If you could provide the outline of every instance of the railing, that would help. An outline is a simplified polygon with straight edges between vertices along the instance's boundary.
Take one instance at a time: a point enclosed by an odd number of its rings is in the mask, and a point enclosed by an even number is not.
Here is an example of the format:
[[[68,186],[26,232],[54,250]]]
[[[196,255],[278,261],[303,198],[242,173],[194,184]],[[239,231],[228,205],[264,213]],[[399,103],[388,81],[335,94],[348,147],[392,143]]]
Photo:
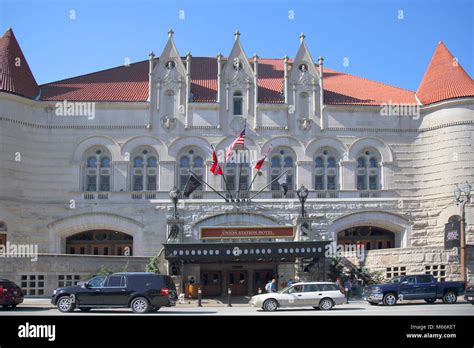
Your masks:
[[[81,200],[87,202],[91,201],[124,202],[145,202],[151,200],[170,200],[168,191],[122,191],[118,192],[114,191],[107,192],[101,191],[87,191],[85,192],[71,192],[73,198],[77,201]],[[394,190],[372,191],[345,190],[333,191],[322,191],[310,190],[308,200],[343,200],[348,199],[352,200],[365,199],[380,199],[389,198],[393,199],[399,197],[398,193]],[[251,200],[253,201],[262,200],[298,200],[296,190],[289,190],[285,196],[283,190],[264,190]],[[203,191],[194,191],[188,199],[203,200],[223,200],[216,193],[210,190]],[[245,200],[245,201],[257,193],[257,191],[241,191],[236,198],[236,192],[232,192],[233,199]],[[225,198],[230,198],[227,191],[219,191]]]
[[[156,199],[157,195],[156,192],[150,191],[144,191],[140,192],[131,192],[131,197],[133,200],[137,200],[146,199],[146,200],[151,199]]]
[[[338,198],[339,196],[339,192],[337,191],[316,191],[316,197],[319,198]]]
[[[291,190],[287,191],[286,195],[285,195],[283,190],[279,190],[281,191],[271,191],[271,198],[278,199],[291,199],[296,198],[296,191]]]
[[[107,192],[84,192],[83,195],[83,199],[86,200],[93,200],[97,199],[102,200],[108,200],[109,198],[109,193]]]

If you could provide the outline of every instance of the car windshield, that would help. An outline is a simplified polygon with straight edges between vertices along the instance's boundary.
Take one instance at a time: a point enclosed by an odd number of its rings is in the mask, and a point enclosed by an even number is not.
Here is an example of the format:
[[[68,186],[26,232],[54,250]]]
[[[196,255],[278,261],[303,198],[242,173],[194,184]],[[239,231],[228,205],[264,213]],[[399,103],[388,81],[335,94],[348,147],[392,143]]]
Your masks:
[[[288,291],[292,286],[288,286],[286,287],[281,290],[277,291],[277,293],[284,293]]]

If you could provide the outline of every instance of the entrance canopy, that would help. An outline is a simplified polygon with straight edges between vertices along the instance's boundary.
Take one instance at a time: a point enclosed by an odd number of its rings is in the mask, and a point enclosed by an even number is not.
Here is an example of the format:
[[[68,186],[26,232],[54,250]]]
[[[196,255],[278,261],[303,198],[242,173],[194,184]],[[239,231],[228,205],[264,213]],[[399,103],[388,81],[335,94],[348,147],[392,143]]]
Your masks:
[[[289,261],[297,258],[324,257],[325,247],[331,241],[302,241],[292,242],[268,242],[246,243],[192,243],[164,244],[165,252],[165,258],[171,261],[206,262],[229,261]]]

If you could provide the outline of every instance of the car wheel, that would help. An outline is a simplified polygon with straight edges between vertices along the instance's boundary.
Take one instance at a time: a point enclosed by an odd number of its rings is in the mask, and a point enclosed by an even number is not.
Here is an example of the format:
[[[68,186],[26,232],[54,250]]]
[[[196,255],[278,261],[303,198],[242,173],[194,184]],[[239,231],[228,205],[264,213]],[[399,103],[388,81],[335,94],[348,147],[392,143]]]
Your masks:
[[[322,310],[328,310],[332,309],[332,308],[334,304],[332,300],[328,298],[325,298],[321,300],[319,304],[319,308]]]
[[[81,307],[83,308],[78,308],[83,312],[88,312],[92,309],[91,308]]]
[[[62,296],[57,302],[57,307],[59,311],[64,313],[68,312],[72,312],[75,308],[75,302],[74,304],[69,296]]]
[[[429,299],[424,299],[424,301],[430,304],[435,303],[436,299],[437,298],[427,298]]]
[[[384,295],[383,300],[384,305],[391,306],[395,305],[396,304],[398,300],[396,294],[392,293],[388,293]]]
[[[276,300],[272,299],[268,299],[263,303],[263,307],[262,308],[266,311],[276,311],[278,307],[278,304]]]
[[[377,304],[379,303],[375,302],[368,301],[369,304],[374,306],[379,305]]]
[[[447,291],[444,295],[442,299],[444,304],[453,304],[457,302],[457,296],[455,292],[451,291]]]
[[[131,303],[131,308],[134,313],[140,313],[138,314],[147,313],[150,309],[150,305],[147,299],[143,297],[138,297],[134,299],[133,299]]]

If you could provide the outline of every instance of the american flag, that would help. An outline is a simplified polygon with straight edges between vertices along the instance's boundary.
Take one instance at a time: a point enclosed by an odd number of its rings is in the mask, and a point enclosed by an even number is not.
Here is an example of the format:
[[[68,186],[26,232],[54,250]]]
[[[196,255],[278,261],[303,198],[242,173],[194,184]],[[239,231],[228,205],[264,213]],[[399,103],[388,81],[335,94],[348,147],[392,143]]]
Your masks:
[[[237,138],[227,147],[225,157],[225,161],[227,161],[231,156],[236,146],[244,146],[245,138],[245,133],[246,129],[244,126],[244,128]]]

